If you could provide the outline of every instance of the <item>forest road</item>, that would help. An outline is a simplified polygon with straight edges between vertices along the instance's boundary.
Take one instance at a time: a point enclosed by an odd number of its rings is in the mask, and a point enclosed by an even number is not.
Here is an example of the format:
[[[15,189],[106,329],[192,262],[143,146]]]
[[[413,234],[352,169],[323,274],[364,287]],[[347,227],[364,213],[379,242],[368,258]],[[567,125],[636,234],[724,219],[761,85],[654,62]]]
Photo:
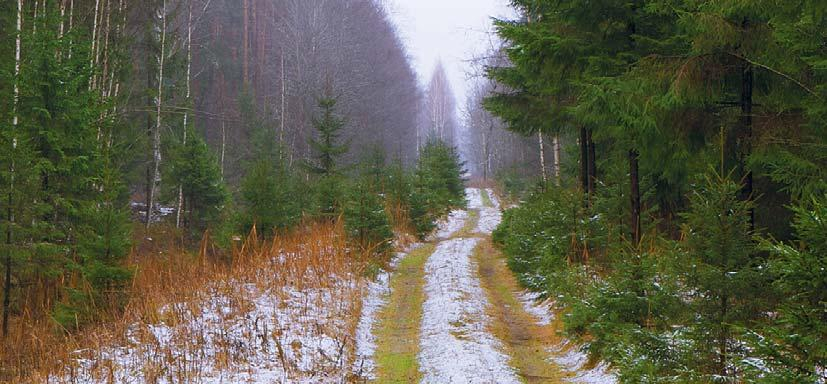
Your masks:
[[[558,335],[559,323],[539,314],[530,299],[526,299],[516,279],[507,266],[503,257],[491,242],[491,233],[502,219],[498,201],[492,190],[471,188],[466,190],[468,205],[467,211],[455,211],[442,224],[429,243],[403,256],[390,278],[390,290],[386,304],[380,312],[373,332],[376,339],[375,366],[368,382],[385,383],[418,382],[432,384],[465,383],[550,383],[577,382],[575,373],[556,364],[553,356],[563,342]]]

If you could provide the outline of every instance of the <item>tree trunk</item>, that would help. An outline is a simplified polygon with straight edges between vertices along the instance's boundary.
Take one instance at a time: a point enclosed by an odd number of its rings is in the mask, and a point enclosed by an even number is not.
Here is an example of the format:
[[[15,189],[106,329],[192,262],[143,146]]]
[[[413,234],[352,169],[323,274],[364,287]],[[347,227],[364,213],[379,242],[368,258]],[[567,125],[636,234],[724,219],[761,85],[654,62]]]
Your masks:
[[[538,131],[538,140],[539,150],[540,164],[541,172],[544,188],[548,182],[548,178],[545,159],[544,140],[543,136],[541,131]]]
[[[639,152],[635,149],[629,150],[630,184],[631,220],[630,224],[632,241],[635,246],[639,245],[641,238],[641,205],[639,179]]]
[[[588,155],[588,190],[590,199],[595,194],[597,177],[596,174],[597,171],[596,166],[596,151],[595,144],[592,138],[592,132],[589,128],[587,131]]]
[[[742,193],[742,199],[746,201],[752,200],[753,196],[753,174],[751,170],[746,170],[748,158],[751,152],[752,132],[752,127],[753,121],[752,116],[753,98],[754,76],[754,67],[746,62],[742,75],[741,108],[741,122],[743,131],[740,144],[741,146],[739,153],[739,165],[742,169],[744,174]],[[755,230],[755,212],[754,208],[750,208],[749,212],[750,218],[750,229]]]
[[[243,13],[242,30],[243,35],[242,38],[242,61],[243,81],[243,85],[246,86],[249,84],[249,0],[243,0],[242,9]]]
[[[192,57],[192,1],[190,1],[188,7],[187,32],[187,45],[186,84],[186,109],[184,110],[183,121],[183,126],[182,145],[186,148],[188,131],[188,121],[189,109],[192,105],[191,100],[191,79]],[[184,206],[184,200],[183,187],[179,183],[178,190],[178,202],[176,212],[176,228],[181,228],[181,212]]]
[[[13,227],[15,220],[13,206],[13,193],[15,185],[15,153],[17,149],[17,139],[15,136],[18,123],[19,85],[18,79],[19,79],[21,67],[21,42],[23,7],[23,0],[17,0],[17,7],[15,57],[13,95],[12,138],[12,151],[10,167],[10,180],[8,196],[6,242],[7,250],[5,263],[4,290],[2,330],[4,339],[8,333],[8,323],[10,307],[12,256],[11,248],[13,232]]]
[[[279,136],[279,142],[282,148],[280,150],[280,157],[283,161],[284,146],[285,142],[284,141],[286,118],[286,84],[285,61],[284,49],[282,46],[281,53],[281,101],[280,127]]]
[[[554,165],[554,173],[556,186],[561,186],[561,146],[558,134],[555,134],[553,138]]]
[[[166,27],[166,0],[163,0],[160,19],[161,26],[160,31],[160,43],[158,59],[157,93],[155,99],[155,123],[152,129],[151,138],[151,149],[152,155],[151,168],[147,175],[152,178],[148,180],[149,184],[148,188],[146,226],[148,229],[151,225],[151,219],[161,181],[160,166],[162,160],[161,153],[161,136],[164,72],[165,60],[166,52],[165,48],[167,31]]]
[[[222,180],[224,180],[225,166],[225,160],[226,138],[226,122],[222,115],[221,136],[221,141],[220,164],[220,171]]]
[[[580,131],[580,136],[579,140],[580,148],[580,178],[582,190],[584,194],[589,192],[589,162],[588,149],[589,151],[587,128],[581,126]]]

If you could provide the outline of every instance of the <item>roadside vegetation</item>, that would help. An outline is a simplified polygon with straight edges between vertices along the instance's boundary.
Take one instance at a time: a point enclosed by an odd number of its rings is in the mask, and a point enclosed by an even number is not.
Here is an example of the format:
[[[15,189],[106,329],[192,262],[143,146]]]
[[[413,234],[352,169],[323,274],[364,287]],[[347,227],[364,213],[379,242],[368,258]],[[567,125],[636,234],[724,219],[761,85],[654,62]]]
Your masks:
[[[509,60],[486,67],[488,76],[503,91],[490,93],[483,105],[516,133],[561,138],[564,147],[558,175],[534,184],[503,174],[502,189],[523,202],[507,211],[493,238],[524,285],[556,301],[564,316],[565,336],[583,344],[592,359],[609,361],[624,383],[811,383],[824,381],[827,370],[825,284],[825,179],[825,66],[827,54],[812,31],[825,28],[824,5],[811,2],[708,2],[655,0],[642,2],[512,1],[522,18],[495,22],[504,44],[500,51]]]

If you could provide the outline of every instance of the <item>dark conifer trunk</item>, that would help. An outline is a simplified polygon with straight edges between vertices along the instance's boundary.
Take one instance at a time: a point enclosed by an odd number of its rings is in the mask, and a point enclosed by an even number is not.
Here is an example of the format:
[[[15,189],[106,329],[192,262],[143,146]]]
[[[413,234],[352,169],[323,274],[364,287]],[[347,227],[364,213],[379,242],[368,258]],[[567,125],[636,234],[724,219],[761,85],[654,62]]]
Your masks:
[[[639,245],[641,238],[641,205],[639,179],[639,152],[635,149],[631,149],[629,153],[630,179],[630,191],[631,213],[631,220],[630,224],[631,228],[632,241],[635,246]]]
[[[581,165],[580,174],[581,184],[583,192],[586,193],[589,191],[589,170],[588,139],[587,128],[581,126],[580,131],[580,137],[579,141],[580,147],[580,167]]]
[[[753,175],[752,171],[746,169],[746,165],[747,159],[751,152],[752,140],[752,127],[753,121],[752,116],[753,98],[754,76],[754,70],[752,64],[746,63],[743,70],[742,77],[741,106],[741,122],[743,131],[740,144],[741,146],[739,153],[740,158],[739,163],[744,170],[742,196],[742,200],[751,200],[753,197]],[[754,208],[750,208],[750,229],[754,231],[755,225],[755,212]]]
[[[596,188],[597,173],[596,162],[596,151],[595,144],[592,138],[592,132],[590,128],[587,132],[588,158],[588,190],[590,199],[594,195]]]

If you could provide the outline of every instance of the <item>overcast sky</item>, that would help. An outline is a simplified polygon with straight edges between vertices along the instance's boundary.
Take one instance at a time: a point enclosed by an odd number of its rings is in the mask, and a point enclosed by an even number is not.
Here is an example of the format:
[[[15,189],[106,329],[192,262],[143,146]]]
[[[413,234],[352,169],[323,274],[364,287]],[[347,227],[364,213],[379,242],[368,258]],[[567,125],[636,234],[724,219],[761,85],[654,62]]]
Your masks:
[[[465,105],[465,99],[470,68],[469,60],[484,53],[491,45],[492,17],[513,17],[514,13],[508,5],[508,0],[385,0],[391,16],[398,28],[422,84],[426,84],[438,59],[442,61],[457,97],[457,106],[461,108]]]

